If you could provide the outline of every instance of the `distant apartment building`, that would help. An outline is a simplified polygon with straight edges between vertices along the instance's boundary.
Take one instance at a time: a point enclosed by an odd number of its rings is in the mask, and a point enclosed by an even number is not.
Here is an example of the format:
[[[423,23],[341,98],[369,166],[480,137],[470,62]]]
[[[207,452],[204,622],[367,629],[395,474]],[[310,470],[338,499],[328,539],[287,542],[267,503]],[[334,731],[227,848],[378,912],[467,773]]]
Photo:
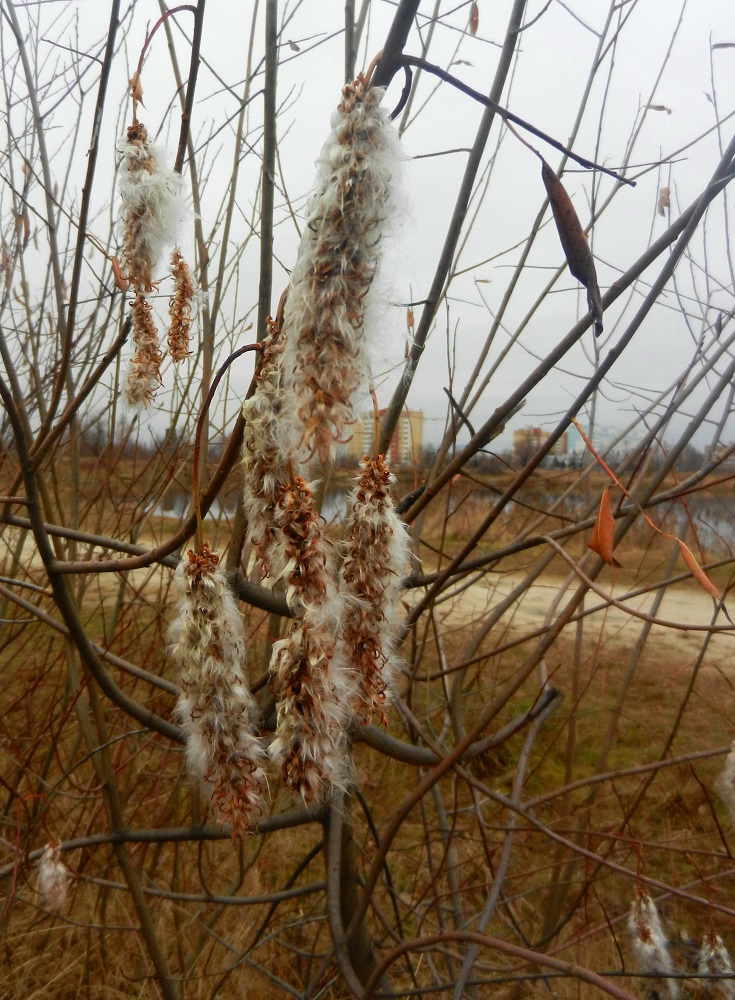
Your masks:
[[[410,465],[421,458],[423,446],[423,412],[403,409],[401,413],[390,444],[388,459],[391,466]],[[373,451],[376,427],[375,416],[372,411],[359,414],[356,421],[350,428],[352,437],[346,444],[346,454],[349,459],[356,462]],[[386,410],[381,410],[379,416],[383,417]]]
[[[538,427],[529,427],[513,431],[513,456],[515,461],[525,461],[549,438],[549,433]],[[568,454],[568,434],[566,430],[555,443],[552,448],[550,453],[556,456]]]

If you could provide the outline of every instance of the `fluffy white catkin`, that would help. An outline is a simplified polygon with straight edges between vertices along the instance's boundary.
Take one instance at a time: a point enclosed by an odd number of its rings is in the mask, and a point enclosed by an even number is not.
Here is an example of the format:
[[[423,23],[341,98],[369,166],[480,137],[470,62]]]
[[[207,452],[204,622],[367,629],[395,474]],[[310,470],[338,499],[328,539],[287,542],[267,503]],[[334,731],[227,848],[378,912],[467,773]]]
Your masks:
[[[43,899],[46,908],[55,913],[60,912],[65,906],[67,900],[68,884],[71,878],[71,874],[61,859],[61,849],[58,841],[50,841],[46,846],[38,862],[38,890]]]
[[[161,153],[155,146],[149,145],[145,126],[136,120],[127,130],[126,140],[121,149],[122,154],[118,183],[121,199],[119,221],[123,243],[123,261],[131,284],[143,293],[154,289],[153,273],[160,262],[164,248],[175,241],[182,217],[182,197],[181,178],[165,166]]]
[[[277,729],[269,754],[280,769],[287,786],[300,793],[305,801],[328,799],[333,787],[345,787],[351,779],[352,768],[346,732],[351,716],[351,705],[355,692],[353,672],[343,663],[337,647],[342,605],[335,588],[320,519],[309,488],[299,476],[280,490],[276,513],[278,526],[283,535],[287,600],[294,617],[286,637],[274,644],[270,668],[272,688],[277,701]]]
[[[318,188],[308,210],[307,223],[289,285],[284,317],[286,345],[284,363],[285,396],[283,426],[286,448],[303,466],[315,456],[325,465],[335,441],[345,440],[346,427],[353,419],[350,398],[366,370],[364,331],[366,298],[377,269],[382,231],[391,211],[391,194],[399,156],[397,133],[380,103],[384,90],[367,87],[362,76],[346,87],[318,164]]]
[[[733,968],[730,957],[721,937],[714,933],[708,933],[704,936],[698,959],[697,973],[701,976],[733,976]],[[701,981],[706,996],[720,1000],[735,1000],[735,980],[729,979]]]
[[[363,458],[362,473],[350,498],[345,544],[346,551],[341,573],[341,592],[345,598],[342,638],[346,660],[354,666],[358,679],[358,718],[368,722],[373,716],[380,722],[387,723],[383,707],[386,700],[386,688],[390,694],[394,651],[400,620],[400,582],[409,569],[410,559],[406,526],[396,514],[390,492],[391,476],[384,455]]]
[[[170,629],[171,650],[180,667],[182,691],[177,704],[177,711],[186,736],[186,755],[189,772],[202,780],[210,792],[212,803],[218,822],[232,824],[233,835],[248,831],[262,810],[261,792],[265,779],[262,765],[264,753],[254,733],[255,704],[244,678],[246,651],[244,631],[240,612],[216,555],[205,542],[198,554],[191,550],[176,570],[176,577],[181,594],[178,614]]]
[[[154,273],[166,245],[174,242],[181,221],[182,207],[181,178],[164,165],[160,152],[148,144],[145,126],[136,120],[127,130],[126,142],[123,146],[118,181],[121,198],[119,221],[123,244],[122,255],[127,277],[134,294],[131,306],[133,342],[136,350],[128,374],[126,397],[129,404],[149,406],[161,381],[160,370],[162,355],[159,347],[158,334],[146,294],[155,288]]]
[[[279,493],[291,476],[282,450],[279,428],[283,403],[282,374],[283,338],[278,335],[275,322],[270,321],[271,334],[264,345],[256,378],[257,386],[253,395],[243,403],[242,409],[245,425],[242,451],[244,512],[247,524],[248,538],[252,542],[262,578],[278,579],[284,568],[282,537],[275,518]]]
[[[636,889],[634,900],[629,915],[628,925],[638,966],[640,972],[665,980],[665,989],[670,1000],[677,1000],[680,994],[676,980],[668,978],[675,970],[669,951],[667,938],[663,930],[655,904],[645,889],[639,885]]]

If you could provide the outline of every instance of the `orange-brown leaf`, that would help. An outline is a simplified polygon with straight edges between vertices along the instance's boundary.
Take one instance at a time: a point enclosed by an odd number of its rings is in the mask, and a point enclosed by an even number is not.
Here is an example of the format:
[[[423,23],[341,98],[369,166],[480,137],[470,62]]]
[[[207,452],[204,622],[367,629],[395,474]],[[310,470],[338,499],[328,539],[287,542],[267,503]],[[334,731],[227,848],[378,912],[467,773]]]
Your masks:
[[[470,35],[475,36],[477,32],[479,24],[479,11],[477,3],[473,2],[470,9],[469,24]]]
[[[682,540],[677,539],[682,557],[687,566],[694,577],[703,589],[707,592],[716,600],[721,600],[721,593],[714,583],[710,579],[704,571],[699,565],[695,557],[691,551]]]
[[[406,325],[409,332],[412,333],[414,329],[414,314],[412,308],[409,306],[406,313]]]
[[[141,82],[140,76],[137,71],[129,81],[131,92],[134,102],[140,103],[144,108],[142,83]]]
[[[116,257],[111,257],[111,263],[115,284],[119,291],[124,294],[128,291],[129,283],[124,275],[121,267]]]
[[[599,336],[603,329],[602,322],[603,308],[593,257],[585,234],[571,200],[564,187],[546,162],[542,158],[542,176],[562,246],[571,274],[586,287],[588,306],[595,322],[595,334]]]
[[[608,565],[619,567],[620,563],[613,557],[614,531],[614,520],[611,509],[609,493],[609,487],[605,486],[602,494],[595,524],[587,544],[590,549],[598,554]]]
[[[670,208],[670,188],[667,186],[661,188],[657,205],[658,215],[665,216],[666,210]]]

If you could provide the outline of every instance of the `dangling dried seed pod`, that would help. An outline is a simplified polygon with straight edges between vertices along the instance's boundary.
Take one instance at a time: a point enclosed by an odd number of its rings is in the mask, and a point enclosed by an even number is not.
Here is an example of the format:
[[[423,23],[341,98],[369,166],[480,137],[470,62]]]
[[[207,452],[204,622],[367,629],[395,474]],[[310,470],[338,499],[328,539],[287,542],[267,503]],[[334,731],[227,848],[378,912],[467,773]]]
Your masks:
[[[277,700],[277,734],[270,748],[270,756],[281,769],[286,785],[301,793],[305,801],[328,798],[333,786],[344,787],[350,780],[352,768],[346,734],[354,691],[354,672],[345,666],[336,647],[343,604],[336,592],[328,563],[326,545],[310,489],[299,476],[291,485],[281,488],[278,499],[277,523],[283,536],[287,598],[294,620],[286,637],[274,644],[271,662],[272,689]]]
[[[603,331],[603,307],[593,256],[585,234],[571,200],[564,187],[546,162],[542,158],[542,177],[547,193],[559,236],[571,274],[586,287],[588,306],[594,320],[595,335],[599,336]]]
[[[175,573],[182,596],[178,615],[170,629],[171,650],[180,667],[182,691],[176,707],[186,736],[186,752],[189,771],[204,782],[211,794],[211,799],[218,822],[232,824],[233,836],[248,831],[262,810],[261,792],[265,779],[262,767],[264,753],[254,733],[255,703],[246,683],[243,671],[246,655],[245,637],[240,612],[215,553],[204,543],[198,554],[190,551]]]
[[[364,322],[367,296],[378,266],[380,235],[391,208],[390,199],[398,155],[397,134],[380,104],[384,90],[368,88],[362,76],[344,89],[331,134],[324,147],[319,162],[319,190],[309,208],[308,220],[290,282],[284,321],[285,346],[284,373],[286,396],[284,419],[285,450],[301,463],[308,463],[315,455],[325,465],[335,442],[344,439],[347,425],[353,421],[350,399],[365,371]]]
[[[143,124],[136,121],[128,128],[126,142],[122,148],[122,159],[119,171],[119,186],[121,201],[119,216],[123,242],[123,260],[130,282],[139,291],[148,292],[154,289],[153,273],[159,262],[164,248],[175,240],[181,217],[181,178],[162,163],[160,151],[148,145],[147,132]]]
[[[174,294],[170,300],[170,327],[168,337],[169,354],[174,362],[178,362],[189,356],[189,337],[191,322],[191,306],[194,292],[187,263],[179,251],[174,249],[171,266],[175,284]]]
[[[133,323],[133,340],[137,351],[130,365],[126,390],[126,400],[132,405],[141,404],[146,407],[150,405],[161,382],[160,368],[162,356],[159,346],[157,330],[153,322],[151,306],[143,294],[138,293],[131,302],[131,311]]]
[[[342,569],[341,593],[346,597],[342,633],[346,661],[357,669],[360,706],[356,712],[364,722],[372,717],[387,724],[383,706],[386,700],[386,689],[391,687],[392,659],[400,620],[399,585],[409,566],[408,538],[405,525],[396,514],[390,492],[391,476],[383,455],[363,458],[363,471],[351,499],[345,546],[347,550]]]

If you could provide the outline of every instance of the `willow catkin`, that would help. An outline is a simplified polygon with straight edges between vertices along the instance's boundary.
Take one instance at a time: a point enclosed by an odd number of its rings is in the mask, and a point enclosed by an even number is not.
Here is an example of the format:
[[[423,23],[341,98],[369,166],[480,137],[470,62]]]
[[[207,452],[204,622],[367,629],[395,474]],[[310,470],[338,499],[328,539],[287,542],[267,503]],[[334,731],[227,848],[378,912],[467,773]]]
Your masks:
[[[278,579],[284,567],[282,537],[275,519],[276,507],[280,492],[291,476],[281,446],[280,423],[282,419],[283,396],[282,377],[283,338],[277,334],[275,323],[270,321],[271,334],[264,344],[256,379],[256,390],[243,404],[242,410],[245,423],[242,452],[243,478],[243,501],[249,541],[253,544],[261,578]]]
[[[134,295],[131,305],[135,353],[129,370],[126,397],[129,404],[149,406],[161,381],[160,368],[162,358],[157,331],[146,295],[155,288],[154,273],[166,245],[174,242],[181,218],[181,178],[164,165],[160,152],[149,144],[146,129],[142,123],[136,121],[128,128],[119,170],[119,187],[121,198],[119,221],[123,245],[122,252],[123,264]]]
[[[367,87],[362,76],[346,87],[318,164],[318,190],[309,208],[307,224],[290,281],[284,321],[286,343],[284,363],[285,398],[283,427],[286,448],[302,465],[315,456],[326,465],[334,442],[344,440],[353,417],[350,398],[367,368],[364,329],[366,298],[377,269],[382,230],[391,210],[391,192],[398,156],[398,139],[386,113],[380,106],[383,90]]]
[[[194,290],[188,266],[179,250],[175,248],[171,260],[171,267],[174,280],[174,293],[170,299],[169,305],[170,323],[168,337],[169,354],[174,362],[183,361],[189,354],[189,342],[191,323],[191,307],[194,294]]]
[[[47,909],[55,913],[61,912],[66,905],[68,890],[68,884],[71,878],[71,874],[61,858],[61,847],[58,840],[52,840],[46,846],[38,862],[38,878],[37,882],[38,890]]]
[[[367,722],[372,717],[383,723],[387,722],[384,710],[387,689],[391,687],[394,651],[400,623],[400,582],[408,570],[410,559],[406,527],[396,514],[390,491],[391,475],[383,455],[363,458],[361,476],[350,498],[345,544],[346,552],[341,573],[341,591],[345,598],[342,637],[346,660],[356,668],[359,700],[358,717]]]
[[[733,966],[728,952],[721,937],[713,932],[708,932],[704,936],[698,957],[697,972],[699,976],[721,976],[723,979],[713,979],[702,983],[706,996],[720,1000],[735,1000],[735,983],[733,979]]]
[[[181,178],[165,166],[160,150],[148,143],[147,131],[142,123],[135,121],[128,129],[122,152],[118,182],[121,199],[119,220],[123,244],[122,256],[128,279],[135,288],[142,292],[148,292],[154,289],[154,272],[160,261],[164,248],[175,240],[181,219]]]
[[[248,830],[262,810],[261,792],[265,779],[262,767],[264,753],[254,733],[255,704],[245,681],[243,670],[246,657],[245,637],[240,611],[215,554],[205,542],[198,554],[191,550],[176,570],[176,578],[181,594],[178,614],[170,629],[171,650],[180,667],[182,692],[177,703],[177,711],[185,733],[187,765],[190,773],[202,780],[211,794],[211,800],[218,822],[231,824],[234,835]]]
[[[274,644],[271,661],[271,684],[277,703],[277,724],[275,737],[269,751],[287,786],[300,793],[305,801],[327,799],[333,786],[346,787],[352,772],[346,731],[351,715],[351,705],[354,695],[354,677],[341,658],[337,642],[342,614],[342,603],[335,588],[320,518],[309,487],[299,476],[292,483],[282,487],[277,502],[276,517],[284,542],[286,597],[294,619],[285,638]]]
[[[137,293],[131,302],[132,329],[135,354],[129,366],[126,390],[126,400],[132,405],[142,405],[146,407],[150,405],[161,382],[160,368],[162,359],[156,327],[154,323],[150,304],[142,293]]]
[[[678,1000],[679,990],[675,979],[667,978],[675,971],[668,944],[655,904],[643,886],[636,886],[634,899],[629,915],[628,925],[638,966],[640,972],[666,981],[658,988],[667,990],[669,1000]]]

